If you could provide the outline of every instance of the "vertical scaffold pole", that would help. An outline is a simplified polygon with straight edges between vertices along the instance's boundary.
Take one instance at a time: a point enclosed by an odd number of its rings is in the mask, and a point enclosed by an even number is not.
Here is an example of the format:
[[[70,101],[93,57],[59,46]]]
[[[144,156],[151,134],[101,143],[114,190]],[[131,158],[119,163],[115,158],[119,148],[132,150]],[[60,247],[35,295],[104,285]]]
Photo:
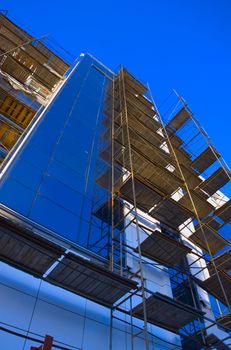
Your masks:
[[[119,74],[120,88],[122,84],[122,96],[119,96],[123,102],[124,108],[123,106],[122,113],[124,110],[125,124],[126,134],[127,136],[128,154],[130,166],[130,170],[132,183],[132,192],[135,218],[136,232],[138,247],[139,266],[140,274],[141,285],[142,301],[143,306],[144,326],[144,330],[143,328],[145,339],[145,350],[149,350],[148,324],[147,321],[146,301],[145,288],[145,280],[143,272],[142,256],[141,249],[141,242],[138,221],[138,217],[136,197],[133,166],[132,159],[132,154],[130,136],[128,115],[126,99],[126,92],[124,74],[124,68],[122,67]]]

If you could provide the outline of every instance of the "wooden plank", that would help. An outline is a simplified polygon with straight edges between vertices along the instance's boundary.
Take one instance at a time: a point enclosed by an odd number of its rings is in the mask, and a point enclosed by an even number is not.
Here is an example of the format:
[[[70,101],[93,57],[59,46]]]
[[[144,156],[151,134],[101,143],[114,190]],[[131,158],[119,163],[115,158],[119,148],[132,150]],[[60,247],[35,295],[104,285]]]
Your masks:
[[[229,175],[228,177],[229,171],[227,170],[222,169],[224,168],[219,168],[209,177],[200,184],[199,188],[206,192],[211,196],[226,184],[229,180]]]
[[[159,293],[155,293],[146,299],[146,306],[147,318],[148,322],[160,327],[176,333],[183,327],[193,321],[204,315],[204,313],[197,309]],[[132,309],[132,315],[140,319],[143,319],[143,303],[140,303]]]
[[[40,41],[35,39],[31,44],[25,45],[25,51],[30,53],[35,59],[39,59],[41,64],[47,63],[51,68],[57,72],[62,75],[67,71],[70,65],[65,62],[62,58],[58,56],[47,47]],[[32,39],[32,36],[24,30],[18,26],[8,18],[2,14],[0,14],[0,22],[2,27],[4,27],[4,34],[11,40],[17,44],[15,46],[19,45],[24,42],[24,43]]]
[[[182,148],[174,148],[175,153],[178,160],[181,166],[183,165],[184,166],[190,167],[191,165],[191,159],[189,154]],[[170,149],[171,149],[170,145],[169,148]]]
[[[1,113],[15,122],[24,128],[26,127],[34,116],[36,112],[35,110],[21,102],[13,96],[6,92],[1,88],[0,89],[0,93],[2,97],[2,99],[0,102],[0,113]]]
[[[214,208],[206,199],[195,191],[191,189],[190,193],[194,204],[198,213],[200,219],[202,219],[210,213],[213,212]],[[186,193],[179,201],[182,205],[193,213],[196,214],[193,207],[191,199],[188,193]]]
[[[134,183],[135,187],[136,203],[138,208],[146,212],[150,210],[154,205],[162,200],[162,196],[144,184],[138,179],[135,179]],[[134,203],[133,191],[132,186],[132,182],[131,177],[129,180],[124,183],[120,190],[119,195],[124,199],[131,203]]]
[[[221,269],[222,270],[227,273],[231,271],[231,250],[229,250],[214,258],[214,262],[217,268]],[[229,243],[228,241],[227,243]]]
[[[158,220],[173,228],[174,229],[178,229],[180,225],[193,216],[193,214],[177,202],[170,198],[166,198],[161,201],[149,214],[149,215]]]
[[[130,291],[137,288],[137,283],[127,278],[121,276],[92,261],[87,260],[82,257],[75,255],[72,253],[68,253],[65,257],[51,272],[47,277],[48,281],[63,288],[85,297],[106,306],[111,306],[124,295]]]
[[[30,76],[31,74],[31,72],[25,69],[22,69],[22,66],[15,60],[10,56],[6,56],[8,57],[6,58],[1,66],[1,69],[5,72],[14,77],[15,79],[24,84]],[[3,53],[2,51],[1,53]]]
[[[0,252],[1,260],[37,276],[42,277],[43,275],[64,252],[64,249],[39,236],[34,234],[33,232],[6,219],[1,217],[0,220]]]
[[[147,87],[144,86],[140,81],[141,80],[136,79],[132,74],[125,69],[123,68],[124,77],[125,83],[126,83],[135,89],[136,91],[142,93],[140,94],[144,94],[147,90]],[[121,72],[120,73],[121,75]]]
[[[191,252],[191,249],[185,246],[180,242],[175,240],[163,233],[157,230],[153,231],[144,228],[143,226],[143,230],[150,234],[141,244],[142,257],[143,256],[160,263],[165,266],[170,267],[179,264],[186,255]]]
[[[217,322],[220,322],[218,323],[222,325],[222,326],[230,328],[230,332],[231,330],[231,313],[229,313],[229,314],[221,316],[222,317],[217,318]]]
[[[205,252],[209,253],[209,252],[209,248],[212,254],[215,254],[225,247],[230,243],[225,239],[215,230],[211,227],[207,225],[202,225],[202,229],[200,225],[196,225],[195,228],[195,232],[190,236],[189,237],[190,240],[204,250]],[[208,247],[207,245],[208,242]]]
[[[192,167],[201,174],[220,157],[220,155],[216,150],[215,148],[212,148],[212,146],[208,146],[197,158],[196,157],[192,163]]]
[[[148,182],[147,180],[145,181],[137,174],[134,179],[136,200],[137,207],[141,210],[148,212],[150,216],[165,223],[175,229],[179,227],[182,223],[194,215],[190,211],[185,208],[178,202],[170,198],[166,198],[166,195],[157,189],[152,188],[153,184]],[[126,181],[122,181],[121,172],[116,179],[116,188],[120,197],[133,204],[134,204],[134,197],[133,195],[132,180],[130,176]],[[110,189],[111,181],[111,177],[109,172],[104,172],[102,176],[97,179],[97,183],[106,189]]]
[[[194,189],[202,183],[202,181],[199,177],[198,174],[195,173],[192,168],[188,167],[183,164],[181,164],[181,169],[185,180],[190,189]],[[177,175],[179,172],[179,171],[177,168],[176,171]]]
[[[183,186],[183,181],[180,179],[173,173],[169,171],[155,162],[152,162],[151,159],[142,152],[139,148],[133,149],[132,152],[133,165],[133,169],[135,176],[138,175],[144,182],[148,181],[149,184],[163,192],[166,195],[170,195],[176,191],[179,187]]]
[[[133,95],[129,93],[129,90],[127,90],[126,93],[126,102],[127,106],[130,110],[132,113],[135,109],[135,111],[138,111],[152,119],[155,115],[156,114],[154,110],[148,106],[142,103],[142,101],[141,101]]]
[[[112,224],[112,207],[111,198],[107,198],[109,199],[106,201],[97,208],[94,212],[94,216],[107,223],[110,225]],[[114,216],[113,215],[114,221],[114,226],[115,224],[120,231],[123,227],[124,225],[124,221],[123,219],[125,214],[124,211],[124,206],[120,201],[115,199],[114,204],[114,212],[113,210]]]
[[[110,192],[111,192],[112,186],[112,177],[111,168],[109,168],[103,172],[102,173],[96,180],[96,183],[104,188]],[[114,168],[114,182],[113,187],[114,185],[114,190],[119,190],[121,187],[124,181],[124,173],[119,168],[115,167]]]
[[[135,109],[131,110],[128,106],[128,126],[132,129],[137,132],[144,138],[155,145],[160,145],[165,140],[162,136],[157,133],[157,131],[161,126],[157,120],[156,122],[156,119],[149,116]],[[121,125],[120,119],[115,121],[120,125]],[[153,137],[155,139],[152,141]]]
[[[225,273],[219,270],[218,275],[219,273],[219,279],[218,277],[216,273],[215,273],[205,280],[204,281],[197,279],[196,279],[198,284],[206,291],[212,295],[217,299],[221,301],[224,305],[229,306],[231,303],[231,277]],[[228,303],[227,303],[223,290],[224,290],[228,301]],[[223,288],[222,290],[221,285],[222,283]]]
[[[190,114],[186,108],[184,106],[170,121],[166,126],[166,130],[171,134],[171,133],[176,131],[180,128],[181,128],[184,123],[190,118]]]
[[[183,180],[176,176],[174,172],[170,172],[166,167],[170,164],[169,162],[169,158],[163,155],[164,152],[159,149],[153,154],[153,147],[144,142],[142,138],[137,135],[135,135],[131,132],[130,138],[131,144],[132,164],[134,175],[138,174],[138,176],[142,178],[143,182],[148,181],[150,184],[159,189],[164,193],[170,195],[183,185]],[[128,148],[124,148],[117,143],[119,142],[115,142],[114,147],[114,161],[118,163],[122,167],[126,168],[127,170],[131,171],[131,167],[130,154]],[[111,164],[111,146],[101,152],[100,156],[106,161]]]
[[[224,225],[222,224],[215,219],[214,217],[210,216],[207,217],[207,218],[202,221],[202,223],[207,225],[215,230],[218,230]]]
[[[231,201],[229,198],[229,200],[214,212],[214,216],[218,216],[219,218],[223,220],[224,223],[229,223],[231,219]]]
[[[225,350],[230,350],[230,347],[227,345],[214,334],[212,333],[206,336],[206,341],[207,345],[213,349],[222,350],[220,349]]]

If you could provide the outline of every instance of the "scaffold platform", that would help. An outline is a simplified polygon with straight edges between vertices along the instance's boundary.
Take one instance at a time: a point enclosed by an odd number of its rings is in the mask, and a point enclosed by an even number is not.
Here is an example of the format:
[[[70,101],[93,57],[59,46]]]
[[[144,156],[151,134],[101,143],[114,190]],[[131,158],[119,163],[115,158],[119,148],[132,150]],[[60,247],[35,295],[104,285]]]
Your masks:
[[[212,349],[221,350],[221,349],[224,350],[230,350],[230,349],[229,345],[227,345],[216,336],[216,335],[212,333],[207,336],[206,337],[206,342]]]
[[[229,242],[224,238],[214,229],[208,224],[204,224],[198,225],[200,224],[196,225],[195,226],[195,232],[190,235],[189,238],[193,243],[197,245],[206,252],[209,253],[209,249],[213,255],[214,254],[215,254],[221,250],[229,244]]]
[[[34,234],[32,230],[27,229],[16,222],[13,222],[2,217],[0,217],[0,250],[1,260],[11,265],[19,268],[31,274],[41,278],[52,265],[61,257],[64,252],[63,248],[40,236]]]
[[[230,173],[229,171],[222,168],[218,168],[213,174],[200,184],[200,189],[206,192],[210,196],[211,196],[216,192],[222,188],[229,180]]]
[[[219,323],[221,325],[225,327],[230,328],[231,331],[231,313],[230,313],[226,315],[222,315],[221,317],[217,318],[217,320]]]
[[[147,318],[148,322],[155,325],[168,330],[172,332],[178,333],[178,331],[191,322],[203,316],[205,314],[200,310],[192,307],[181,302],[175,300],[160,293],[157,292],[152,295],[146,299],[146,306]],[[140,303],[132,309],[132,315],[142,320],[144,316],[143,311],[143,305],[144,304]]]
[[[231,276],[230,276],[224,272],[218,270],[218,272],[213,272],[213,274],[208,278],[204,280],[196,279],[199,286],[201,287],[210,294],[227,306],[231,305]],[[219,278],[218,279],[217,273],[219,274]],[[223,289],[221,286],[222,283]],[[225,291],[225,296],[224,294]]]
[[[230,198],[227,202],[220,207],[214,212],[214,216],[216,216],[223,220],[223,221],[225,224],[230,222],[231,218],[231,202]]]
[[[200,174],[202,173],[219,158],[220,158],[220,155],[214,147],[210,146],[208,146],[205,150],[196,157],[192,162],[192,167]]]
[[[81,295],[105,306],[110,307],[123,296],[127,293],[137,288],[137,283],[133,281],[107,269],[102,265],[100,265],[82,257],[69,252],[64,258],[50,273],[46,278],[49,282],[74,293]]]
[[[171,120],[166,126],[166,129],[169,133],[171,137],[171,133],[177,132],[176,131],[180,128],[181,128],[184,123],[190,118],[190,115],[186,108],[183,107]]]
[[[214,262],[217,268],[220,268],[218,269],[222,270],[227,273],[231,272],[231,249],[229,249],[229,250],[220,255],[215,257],[214,260]]]
[[[173,239],[165,234],[157,230],[153,231],[143,226],[143,230],[149,234],[147,238],[141,243],[140,248],[141,248],[142,256],[146,257],[163,265],[169,267],[174,266],[180,263],[191,251],[191,249],[187,247],[178,241]],[[141,227],[143,225],[138,225]]]

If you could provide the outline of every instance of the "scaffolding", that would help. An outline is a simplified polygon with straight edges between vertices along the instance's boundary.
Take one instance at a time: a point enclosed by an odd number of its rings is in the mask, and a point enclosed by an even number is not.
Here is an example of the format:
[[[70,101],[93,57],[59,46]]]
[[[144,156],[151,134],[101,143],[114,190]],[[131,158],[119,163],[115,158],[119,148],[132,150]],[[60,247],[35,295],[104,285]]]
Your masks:
[[[16,143],[36,115],[39,109],[46,105],[54,92],[64,80],[66,74],[70,67],[70,57],[68,64],[61,56],[62,52],[55,52],[55,48],[51,50],[45,42],[46,38],[35,38],[12,21],[3,11],[0,15],[0,162],[2,162]]]
[[[143,328],[136,334],[132,334],[132,339],[143,334],[147,350],[150,344],[150,335],[147,324],[153,324],[172,331],[200,344],[201,348],[225,347],[225,343],[208,333],[203,321],[206,317],[196,302],[192,305],[152,292],[147,288],[143,268],[147,263],[160,265],[175,269],[175,275],[184,274],[187,278],[182,284],[186,287],[197,285],[201,287],[227,307],[227,311],[230,313],[231,292],[231,279],[228,273],[230,258],[229,251],[220,256],[215,255],[230,246],[229,240],[220,233],[230,219],[230,203],[228,198],[219,191],[230,181],[230,171],[218,152],[211,144],[210,140],[182,98],[177,95],[178,100],[172,109],[176,112],[168,122],[164,122],[152,98],[149,88],[129,73],[127,69],[122,66],[106,93],[103,125],[105,129],[102,136],[103,140],[99,155],[102,161],[101,170],[96,181],[98,185],[106,190],[107,196],[102,196],[100,206],[94,210],[94,214],[103,221],[111,224],[111,239],[110,266],[112,270],[116,268],[114,263],[119,263],[118,254],[135,255],[138,260],[138,268],[130,276],[139,283],[138,292],[130,296],[130,311],[125,306],[126,298],[115,305],[113,310],[131,314],[131,328],[134,323],[133,318],[143,319]],[[184,263],[188,254],[195,255],[196,261],[203,259],[208,263],[194,274],[190,270],[195,264]],[[160,227],[153,229],[142,223],[142,214],[161,222]],[[126,242],[126,236],[129,226],[133,226],[136,237],[136,246],[129,246]],[[229,331],[230,314],[211,321]],[[190,241],[202,249],[201,253],[195,252],[194,246],[190,247]],[[140,303],[133,306],[132,298],[140,296]],[[205,271],[209,272],[207,278],[203,280],[198,276]],[[120,267],[119,272],[123,275],[125,266]],[[217,167],[211,169],[215,162]],[[125,264],[122,258],[120,263]],[[189,243],[185,244],[186,238]],[[118,214],[118,204],[120,209]]]

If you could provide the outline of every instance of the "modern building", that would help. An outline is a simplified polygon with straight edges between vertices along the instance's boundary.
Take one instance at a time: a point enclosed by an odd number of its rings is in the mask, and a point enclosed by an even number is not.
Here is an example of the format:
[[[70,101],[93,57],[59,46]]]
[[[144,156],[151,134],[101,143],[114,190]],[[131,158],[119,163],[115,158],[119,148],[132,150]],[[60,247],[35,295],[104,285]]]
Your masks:
[[[231,329],[231,256],[228,232],[231,210],[228,187],[231,172],[182,97],[173,93],[174,104],[165,116],[158,111],[148,86],[122,66],[116,73],[89,54],[82,54],[66,76],[67,64],[49,98],[11,150],[2,165],[0,173],[0,248],[1,258],[0,283],[0,343],[3,350],[57,349],[106,350],[124,349],[129,350],[170,350],[229,349],[231,345],[230,333]],[[58,69],[55,63],[51,71]]]

